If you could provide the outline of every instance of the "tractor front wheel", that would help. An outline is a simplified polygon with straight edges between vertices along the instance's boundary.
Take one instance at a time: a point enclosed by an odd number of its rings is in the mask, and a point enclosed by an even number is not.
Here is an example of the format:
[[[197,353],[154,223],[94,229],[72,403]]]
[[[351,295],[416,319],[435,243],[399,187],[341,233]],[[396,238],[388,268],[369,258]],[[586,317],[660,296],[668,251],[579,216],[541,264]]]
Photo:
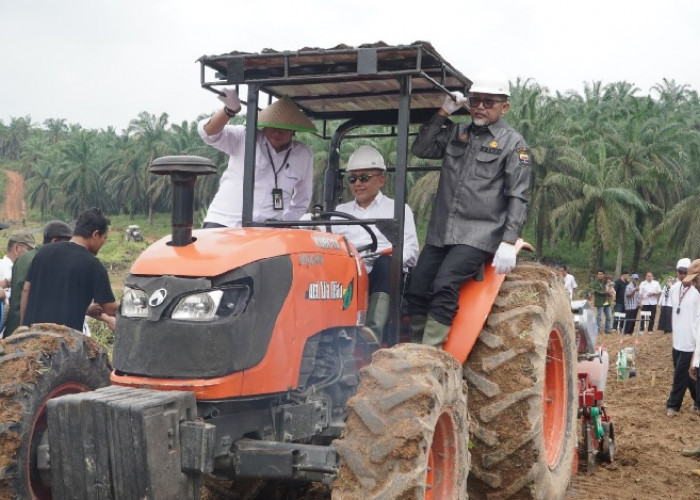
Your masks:
[[[382,349],[374,353],[371,365],[363,368],[357,393],[350,401],[346,428],[338,444],[341,462],[338,478],[333,485],[332,500],[354,500],[362,498],[387,499],[466,499],[466,482],[469,469],[468,430],[466,391],[459,364],[451,355],[428,346],[413,344],[402,344],[390,349]]]
[[[94,340],[66,327],[56,325],[42,324],[22,329],[0,342],[0,498],[51,499],[49,474],[37,466],[37,448],[47,430],[46,403],[52,398],[68,394],[92,390],[108,385],[111,369],[105,349]]]

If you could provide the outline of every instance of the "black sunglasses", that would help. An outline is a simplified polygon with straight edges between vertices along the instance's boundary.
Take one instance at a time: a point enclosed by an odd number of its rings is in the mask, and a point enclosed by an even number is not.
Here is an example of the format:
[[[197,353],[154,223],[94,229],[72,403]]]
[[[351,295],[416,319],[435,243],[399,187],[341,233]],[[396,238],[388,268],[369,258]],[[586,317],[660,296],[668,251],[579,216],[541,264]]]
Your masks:
[[[353,184],[358,180],[363,184],[368,182],[370,178],[378,176],[380,176],[383,174],[362,174],[358,176],[356,175],[350,175],[348,178],[349,184]]]
[[[490,98],[486,98],[470,96],[471,97],[467,97],[468,102],[470,107],[475,108],[482,104],[485,109],[491,109],[495,103],[503,103],[507,101],[505,100],[496,99]]]

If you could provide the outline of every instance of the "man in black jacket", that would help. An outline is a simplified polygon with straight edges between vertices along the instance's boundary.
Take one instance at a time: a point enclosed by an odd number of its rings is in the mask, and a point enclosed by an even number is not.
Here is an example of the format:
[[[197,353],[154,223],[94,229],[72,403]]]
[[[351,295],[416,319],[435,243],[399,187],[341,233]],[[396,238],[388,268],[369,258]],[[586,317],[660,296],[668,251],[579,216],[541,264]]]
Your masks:
[[[614,284],[615,296],[616,294],[614,309],[614,313],[625,313],[625,293],[629,280],[629,271],[623,270],[618,279],[615,280]],[[622,329],[624,324],[623,320],[618,320],[617,314],[614,318],[613,329],[617,330],[618,328]]]

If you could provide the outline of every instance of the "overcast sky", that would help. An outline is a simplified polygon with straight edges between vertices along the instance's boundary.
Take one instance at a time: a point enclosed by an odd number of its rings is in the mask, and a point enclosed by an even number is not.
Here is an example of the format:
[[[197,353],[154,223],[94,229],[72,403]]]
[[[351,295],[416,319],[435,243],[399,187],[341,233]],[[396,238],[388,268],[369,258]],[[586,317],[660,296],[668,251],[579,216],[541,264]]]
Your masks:
[[[609,83],[623,80],[635,84],[644,95],[665,78],[698,91],[700,87],[700,3],[696,0],[672,0],[663,3],[644,0],[511,0],[472,1],[320,0],[0,0],[0,119],[7,125],[12,117],[30,116],[34,124],[55,117],[90,128],[114,127],[119,132],[143,111],[158,115],[166,111],[172,123],[196,119],[199,114],[211,112],[220,105],[213,94],[200,88],[198,56],[234,51],[258,52],[265,48],[292,50],[307,47],[329,48],[342,43],[353,46],[381,41],[394,45],[426,40],[450,63],[470,78],[482,67],[499,67],[510,79],[531,78],[552,91],[583,93],[584,82],[599,81]]]

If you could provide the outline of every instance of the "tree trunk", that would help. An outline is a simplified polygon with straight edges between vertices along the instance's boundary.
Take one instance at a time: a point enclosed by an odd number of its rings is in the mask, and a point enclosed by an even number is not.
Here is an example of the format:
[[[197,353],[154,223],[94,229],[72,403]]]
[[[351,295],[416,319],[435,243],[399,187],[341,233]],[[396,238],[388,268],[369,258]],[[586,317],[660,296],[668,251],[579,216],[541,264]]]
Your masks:
[[[544,243],[547,231],[547,225],[549,221],[547,193],[546,188],[543,188],[542,199],[542,203],[539,204],[540,210],[537,216],[535,249],[537,257],[542,258]]]
[[[642,252],[643,248],[643,242],[635,237],[633,255],[631,265],[632,270],[639,270],[640,259]],[[643,217],[638,213],[635,217],[635,222],[638,228],[641,230],[643,223]]]
[[[593,238],[591,251],[591,255],[589,263],[589,276],[595,276],[597,270],[602,267],[603,255],[603,244],[598,221],[598,215],[597,211],[594,217],[593,232]]]
[[[624,228],[620,227],[618,235],[618,245],[614,276],[620,276],[622,269],[622,262],[624,257],[625,241],[626,232]]]

